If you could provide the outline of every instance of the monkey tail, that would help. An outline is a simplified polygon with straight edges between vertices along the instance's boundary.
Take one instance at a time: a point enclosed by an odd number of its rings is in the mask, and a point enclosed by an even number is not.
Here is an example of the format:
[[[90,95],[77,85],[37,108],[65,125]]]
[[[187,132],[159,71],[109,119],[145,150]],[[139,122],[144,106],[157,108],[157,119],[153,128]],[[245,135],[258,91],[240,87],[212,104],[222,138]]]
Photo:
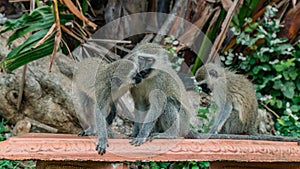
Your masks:
[[[190,130],[186,136],[185,138],[188,139],[224,139],[243,140],[261,140],[272,141],[291,142],[297,142],[299,146],[300,144],[300,138],[287,137],[281,136],[276,136],[258,135],[244,135],[226,134],[218,134],[200,133],[195,132],[197,131]]]

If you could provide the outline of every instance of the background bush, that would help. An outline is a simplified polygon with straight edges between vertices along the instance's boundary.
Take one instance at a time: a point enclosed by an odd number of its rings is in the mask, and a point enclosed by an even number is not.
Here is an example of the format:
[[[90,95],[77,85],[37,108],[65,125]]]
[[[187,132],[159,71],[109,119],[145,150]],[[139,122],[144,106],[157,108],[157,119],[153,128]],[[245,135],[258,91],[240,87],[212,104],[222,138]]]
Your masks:
[[[300,100],[300,79],[299,75],[300,71],[300,43],[293,45],[289,43],[287,39],[278,37],[278,34],[282,25],[280,25],[280,20],[275,18],[277,11],[275,7],[268,6],[264,15],[261,21],[254,22],[250,19],[246,19],[249,25],[242,31],[235,27],[232,29],[236,36],[236,44],[240,46],[239,50],[231,49],[223,54],[225,55],[221,58],[225,65],[230,67],[230,69],[237,70],[248,75],[255,85],[255,87],[259,101],[270,108],[280,116],[277,120],[276,127],[278,134],[287,136],[300,137],[300,124],[299,120]]]

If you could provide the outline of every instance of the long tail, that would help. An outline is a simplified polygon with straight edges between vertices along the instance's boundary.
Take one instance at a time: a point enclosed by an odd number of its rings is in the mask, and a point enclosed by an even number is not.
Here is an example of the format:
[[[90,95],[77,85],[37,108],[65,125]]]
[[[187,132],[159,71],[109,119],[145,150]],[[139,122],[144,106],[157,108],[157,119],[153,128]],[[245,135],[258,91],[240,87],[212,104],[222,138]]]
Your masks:
[[[244,140],[262,140],[273,141],[292,142],[298,142],[298,145],[300,145],[300,138],[287,137],[281,136],[276,136],[258,135],[244,135],[226,134],[209,134],[205,133],[201,134],[196,132],[197,131],[190,130],[188,134],[185,138],[190,139],[225,139]]]

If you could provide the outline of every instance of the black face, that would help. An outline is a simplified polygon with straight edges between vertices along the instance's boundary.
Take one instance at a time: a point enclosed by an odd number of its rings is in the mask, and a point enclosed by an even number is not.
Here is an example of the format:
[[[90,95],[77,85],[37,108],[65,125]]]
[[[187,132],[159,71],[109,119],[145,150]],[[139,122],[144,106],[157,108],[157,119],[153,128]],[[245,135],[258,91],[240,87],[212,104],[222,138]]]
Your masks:
[[[137,73],[133,78],[134,81],[135,79],[135,84],[139,84],[142,80],[143,79],[147,77],[151,72],[153,69],[151,68],[147,69],[145,69]]]
[[[207,93],[205,94],[210,94],[212,92],[211,89],[209,89],[207,84],[205,83],[201,84],[198,86],[201,87],[203,92]]]
[[[155,61],[154,57],[148,56],[140,56],[142,55],[138,56],[138,60],[139,68],[140,71],[133,77],[133,79],[135,82],[135,84],[137,84],[141,83],[142,79],[146,78],[151,72],[153,70],[152,67],[155,62]]]

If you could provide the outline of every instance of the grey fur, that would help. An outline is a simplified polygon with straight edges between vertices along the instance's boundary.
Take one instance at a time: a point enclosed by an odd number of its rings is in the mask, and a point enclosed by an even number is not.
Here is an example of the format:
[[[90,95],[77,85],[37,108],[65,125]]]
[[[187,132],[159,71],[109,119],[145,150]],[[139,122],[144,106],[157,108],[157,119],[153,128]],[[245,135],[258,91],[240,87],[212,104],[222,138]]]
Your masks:
[[[131,85],[136,83],[131,79],[136,73],[136,67],[134,63],[128,60],[119,60],[109,64],[99,59],[95,58],[87,58],[80,62],[75,78],[76,88],[75,92],[79,97],[79,102],[82,105],[79,106],[81,119],[82,119],[83,123],[88,124],[88,128],[79,134],[82,135],[87,135],[96,134],[98,137],[98,141],[96,147],[97,152],[102,155],[106,152],[106,148],[108,145],[107,137],[113,135],[108,130],[107,126],[109,121],[110,123],[116,112],[114,102],[128,91]]]
[[[174,138],[186,136],[189,131],[189,123],[191,111],[184,86],[177,74],[169,65],[167,52],[159,46],[155,44],[145,44],[135,50],[128,58],[139,65],[139,71],[142,71],[151,68],[152,70],[141,82],[131,88],[130,91],[134,101],[135,107],[135,122],[132,136],[135,137],[131,140],[131,144],[138,146],[150,139],[161,138]]]
[[[213,99],[216,103],[217,107],[215,114],[215,120],[213,125],[210,131],[211,134],[245,134],[256,135],[257,133],[256,129],[258,125],[256,121],[258,114],[258,106],[256,94],[254,90],[253,85],[248,79],[241,75],[236,74],[225,69],[213,63],[209,63],[199,68],[195,76],[200,85],[206,83],[208,88],[212,91]]]

